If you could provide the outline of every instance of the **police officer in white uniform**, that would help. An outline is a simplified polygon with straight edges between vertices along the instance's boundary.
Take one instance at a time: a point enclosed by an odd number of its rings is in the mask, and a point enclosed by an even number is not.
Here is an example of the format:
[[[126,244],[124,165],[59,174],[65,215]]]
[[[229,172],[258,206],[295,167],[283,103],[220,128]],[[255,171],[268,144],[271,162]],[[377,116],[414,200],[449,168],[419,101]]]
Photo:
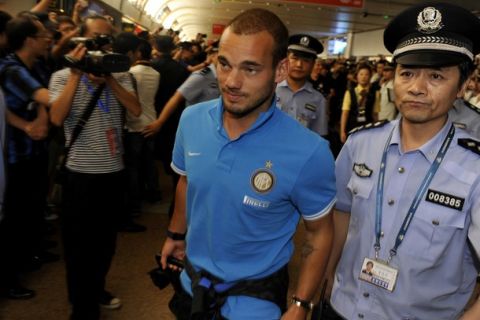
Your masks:
[[[473,67],[474,56],[480,52],[480,20],[466,9],[451,4],[432,3],[412,6],[394,18],[384,32],[384,42],[396,64],[394,86],[396,104],[402,116],[399,120],[368,125],[351,133],[336,161],[337,197],[335,220],[335,242],[328,269],[334,282],[330,303],[340,319],[480,319],[480,301],[464,313],[465,307],[476,284],[477,272],[473,261],[480,253],[480,144],[464,130],[455,126],[448,113],[456,99],[462,96]],[[371,267],[371,275],[362,274],[368,263]]]
[[[289,37],[288,56],[288,63],[289,67],[287,79],[279,83],[276,90],[277,100],[277,106],[292,117],[296,119],[303,125],[321,136],[326,136],[328,133],[328,117],[326,100],[321,93],[314,89],[312,85],[308,80],[314,66],[317,55],[323,51],[323,46],[318,40],[311,36],[303,34],[299,34]]]

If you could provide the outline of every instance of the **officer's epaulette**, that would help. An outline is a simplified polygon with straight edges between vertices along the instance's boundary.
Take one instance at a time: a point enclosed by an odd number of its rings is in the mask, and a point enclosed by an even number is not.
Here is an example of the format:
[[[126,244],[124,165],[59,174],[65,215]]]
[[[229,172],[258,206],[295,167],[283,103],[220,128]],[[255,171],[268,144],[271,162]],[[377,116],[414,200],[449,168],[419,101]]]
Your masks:
[[[461,138],[463,139],[458,139],[458,145],[462,146],[462,147],[475,153],[480,155],[480,142],[476,140],[468,138]]]
[[[381,127],[389,123],[389,120],[383,120],[375,122],[374,122],[363,125],[355,128],[348,132],[349,135],[357,132],[370,129],[377,128]]]
[[[208,66],[206,67],[199,72],[203,75],[206,75],[211,72],[211,70]]]
[[[464,102],[465,106],[479,114],[480,114],[480,108],[474,105],[469,102],[464,100]]]

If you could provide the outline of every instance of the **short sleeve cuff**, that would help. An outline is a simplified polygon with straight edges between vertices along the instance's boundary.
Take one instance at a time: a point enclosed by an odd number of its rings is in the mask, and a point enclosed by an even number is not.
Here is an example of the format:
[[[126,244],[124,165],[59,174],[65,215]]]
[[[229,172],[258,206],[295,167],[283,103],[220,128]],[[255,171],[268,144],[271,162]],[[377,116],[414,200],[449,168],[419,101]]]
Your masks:
[[[187,175],[186,171],[183,170],[179,168],[172,162],[171,161],[171,165],[170,165],[173,171],[178,174],[182,176],[186,176]]]
[[[303,219],[309,221],[316,220],[321,218],[328,214],[334,206],[337,200],[336,198],[333,198],[331,202],[321,211],[312,215],[307,215],[309,216],[303,215],[302,214]]]

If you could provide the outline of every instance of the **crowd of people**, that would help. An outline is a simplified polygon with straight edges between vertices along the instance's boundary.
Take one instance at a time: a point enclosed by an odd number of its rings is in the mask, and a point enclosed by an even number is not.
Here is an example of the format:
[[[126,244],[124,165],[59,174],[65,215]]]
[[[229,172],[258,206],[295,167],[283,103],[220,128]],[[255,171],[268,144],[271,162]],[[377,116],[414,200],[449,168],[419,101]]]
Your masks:
[[[452,4],[416,5],[399,14],[386,28],[384,42],[393,59],[318,59],[324,48],[318,40],[308,34],[290,34],[278,16],[264,9],[249,9],[231,20],[219,40],[207,42],[201,32],[191,41],[180,41],[176,32],[120,32],[109,16],[85,14],[78,0],[70,16],[48,11],[43,0],[31,10],[14,15],[0,11],[0,136],[5,156],[0,158],[0,193],[4,195],[0,205],[0,285],[3,295],[14,300],[35,297],[35,291],[22,285],[21,274],[61,258],[48,250],[56,244],[47,237],[51,231],[49,206],[57,203],[60,216],[71,320],[99,320],[101,307],[119,309],[122,300],[106,290],[105,280],[115,252],[117,232],[142,232],[147,228],[135,222],[144,201],[157,201],[161,199],[157,160],[171,178],[174,196],[169,212],[170,222],[162,252],[162,267],[178,269],[166,262],[170,255],[186,264],[170,306],[178,319],[304,319],[314,306],[312,298],[323,283],[332,302],[322,304],[331,319],[433,319],[478,319],[479,301],[464,313],[478,274],[474,261],[480,250],[480,158],[480,78],[474,58],[480,51],[480,40],[473,30],[480,28],[480,22],[472,13]],[[287,305],[288,265],[294,249],[292,240],[301,219],[306,230],[298,281],[291,302]],[[57,186],[61,185],[61,201],[55,201]]]

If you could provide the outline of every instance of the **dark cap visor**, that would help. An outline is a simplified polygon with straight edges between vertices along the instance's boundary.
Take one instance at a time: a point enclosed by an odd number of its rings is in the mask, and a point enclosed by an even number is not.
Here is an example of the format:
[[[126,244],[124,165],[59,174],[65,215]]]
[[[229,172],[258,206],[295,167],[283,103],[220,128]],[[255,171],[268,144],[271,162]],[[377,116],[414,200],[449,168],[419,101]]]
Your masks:
[[[440,67],[457,65],[470,59],[467,56],[459,53],[436,50],[427,51],[429,50],[422,50],[420,51],[414,51],[408,52],[401,54],[395,58],[395,62],[402,65],[416,66],[435,67]]]
[[[317,57],[318,56],[309,52],[304,51],[295,49],[288,49],[288,51],[293,53],[297,56],[303,58],[315,60]]]

